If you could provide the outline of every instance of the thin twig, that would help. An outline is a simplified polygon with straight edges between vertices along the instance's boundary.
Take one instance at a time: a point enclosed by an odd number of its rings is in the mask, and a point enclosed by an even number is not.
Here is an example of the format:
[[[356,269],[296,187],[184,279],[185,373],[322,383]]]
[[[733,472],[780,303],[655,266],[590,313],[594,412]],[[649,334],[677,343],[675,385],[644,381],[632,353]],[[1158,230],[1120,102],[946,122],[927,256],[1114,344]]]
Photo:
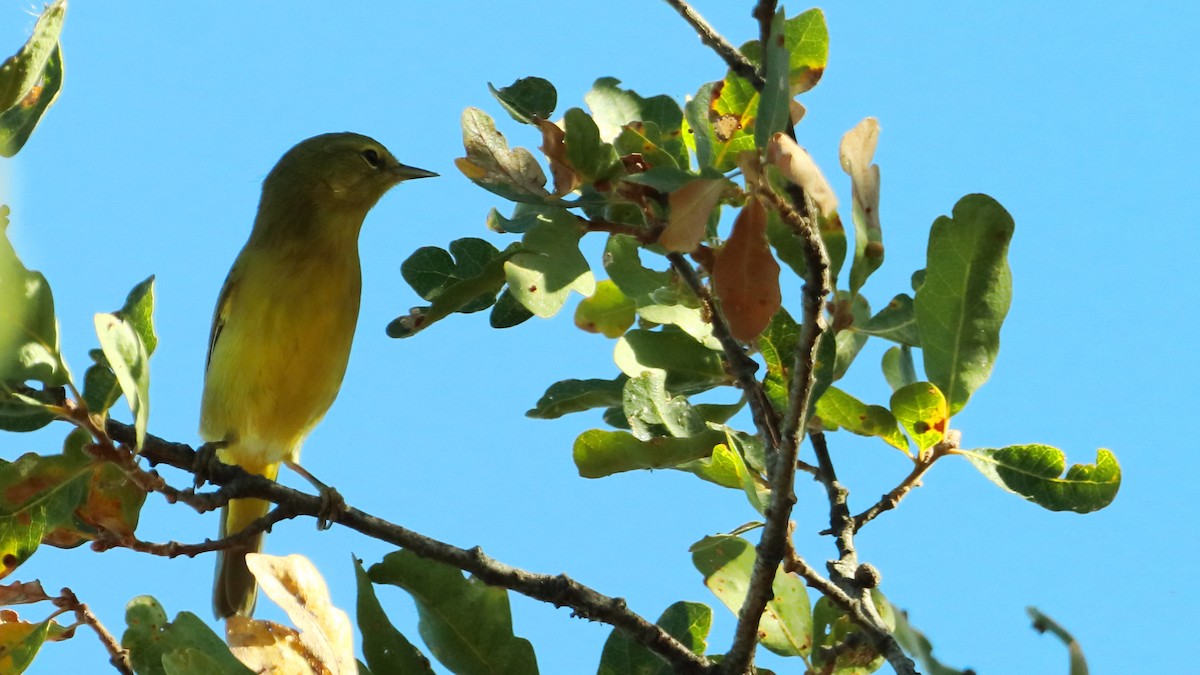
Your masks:
[[[699,675],[706,672],[708,663],[662,629],[627,608],[623,599],[606,596],[564,575],[535,574],[492,560],[479,549],[462,549],[428,537],[348,506],[335,518],[338,524],[379,540],[405,548],[422,557],[468,571],[487,584],[512,590],[537,600],[572,608],[574,615],[614,626],[667,661],[677,673]],[[245,471],[236,466],[214,463],[206,476],[210,482],[221,486],[227,498],[253,497],[270,501],[297,515],[318,516],[322,511],[322,502],[318,496],[306,494]],[[195,464],[195,451],[185,444],[175,443],[147,434],[141,454],[153,463],[164,463],[191,473]],[[112,438],[125,444],[133,439],[134,429],[130,426],[109,419],[106,429]]]
[[[899,675],[918,675],[915,664],[904,652],[875,607],[872,590],[879,583],[878,572],[868,565],[859,566],[854,541],[854,521],[847,504],[848,490],[839,483],[823,433],[815,431],[810,438],[820,469],[817,479],[825,486],[830,506],[830,528],[834,534],[839,554],[838,560],[829,561],[828,566],[832,581],[838,585],[851,600],[848,616],[862,629],[874,648],[885,657]]]
[[[58,598],[54,598],[53,602],[57,607],[74,613],[78,622],[85,624],[91,628],[97,635],[110,656],[110,662],[116,670],[124,675],[134,675],[134,671],[128,659],[128,652],[122,648],[119,642],[103,625],[86,604],[80,602],[71,589],[63,587]]]
[[[713,335],[719,342],[737,384],[749,401],[753,420],[760,437],[769,452],[779,447],[780,437],[777,415],[755,373],[759,365],[747,355],[743,347],[733,336],[725,319],[708,289],[690,263],[679,253],[671,252],[667,257],[676,273],[681,277],[704,307],[711,320]]]
[[[684,0],[664,0],[682,16],[697,33],[702,42],[714,50],[726,63],[734,73],[747,80],[759,91],[764,86],[765,80],[756,67],[736,48],[722,36],[697,12]]]
[[[854,517],[854,532],[860,530],[864,525],[883,513],[897,507],[901,500],[917,487],[921,486],[921,480],[937,460],[951,453],[958,447],[960,436],[957,431],[951,429],[944,440],[934,445],[929,452],[917,459],[911,472],[894,488],[882,496],[878,502]],[[820,534],[832,534],[828,530]]]
[[[174,540],[163,543],[148,542],[129,535],[103,534],[92,542],[91,549],[101,552],[116,548],[125,548],[135,551],[168,558],[183,556],[191,558],[201,554],[216,551],[233,549],[248,543],[261,533],[270,532],[274,525],[285,520],[294,518],[300,515],[285,507],[278,506],[262,517],[254,521],[234,534],[213,540],[209,539],[197,544],[185,544]]]

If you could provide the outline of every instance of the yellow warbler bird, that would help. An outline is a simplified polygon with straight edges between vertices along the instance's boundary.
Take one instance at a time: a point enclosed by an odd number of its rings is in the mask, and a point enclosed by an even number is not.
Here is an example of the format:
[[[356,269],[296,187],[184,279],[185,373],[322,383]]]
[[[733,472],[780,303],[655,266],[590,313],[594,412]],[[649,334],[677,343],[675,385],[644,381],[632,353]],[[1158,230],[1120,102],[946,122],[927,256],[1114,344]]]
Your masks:
[[[344,375],[359,311],[361,280],[357,238],[367,213],[388,190],[404,180],[436,176],[431,172],[400,164],[388,150],[369,137],[351,133],[330,133],[304,140],[286,153],[265,179],[258,211],[249,239],[235,261],[219,295],[211,328],[199,431],[204,440],[214,444],[219,460],[274,480],[281,462],[296,466],[302,442],[327,411],[337,395]],[[253,612],[257,586],[246,565],[245,553],[262,549],[262,533],[244,546],[218,553],[213,609],[219,618]],[[220,535],[233,535],[267,513],[270,504],[258,499],[235,499],[223,508]]]

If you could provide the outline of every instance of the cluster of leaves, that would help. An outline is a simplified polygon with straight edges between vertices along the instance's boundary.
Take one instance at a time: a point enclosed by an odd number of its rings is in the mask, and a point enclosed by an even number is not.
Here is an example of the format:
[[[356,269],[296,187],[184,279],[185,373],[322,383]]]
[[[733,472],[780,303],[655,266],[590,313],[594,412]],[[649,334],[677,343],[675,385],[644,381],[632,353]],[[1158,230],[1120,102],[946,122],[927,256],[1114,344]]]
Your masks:
[[[614,339],[613,359],[619,373],[610,378],[568,379],[553,383],[527,415],[547,419],[598,408],[610,429],[585,430],[574,442],[574,458],[581,477],[598,478],[637,469],[676,469],[744,494],[760,514],[770,501],[764,442],[732,424],[745,399],[723,404],[692,403],[690,396],[736,386],[706,306],[666,258],[685,252],[699,265],[731,333],[761,360],[763,388],[779,412],[789,408],[788,385],[801,328],[781,300],[779,261],[802,279],[807,268],[799,235],[780,213],[755,197],[758,183],[785,195],[795,185],[807,192],[837,287],[826,309],[827,329],[818,345],[809,429],[876,437],[918,463],[932,461],[935,448],[964,457],[995,484],[1047,509],[1089,512],[1110,504],[1120,485],[1120,470],[1111,452],[1101,449],[1095,464],[1066,467],[1063,451],[1041,443],[965,450],[949,443],[950,422],[991,374],[1012,293],[1007,251],[1015,225],[1003,206],[984,194],[967,195],[931,225],[925,268],[913,273],[912,291],[897,294],[875,313],[860,289],[885,260],[879,206],[880,173],[873,161],[880,126],[869,117],[842,138],[839,163],[851,182],[853,236],[842,227],[837,198],[816,163],[788,134],[804,111],[792,98],[817,84],[825,65],[828,35],[819,9],[790,18],[775,16],[762,93],[732,70],[720,81],[703,85],[683,107],[668,96],[644,97],[602,77],[585,97],[587,109],[571,108],[553,122],[557,93],[549,82],[532,76],[490,91],[513,121],[534,127],[552,181],[529,150],[510,146],[489,115],[472,107],[462,115],[466,156],[457,161],[463,174],[480,186],[516,204],[508,217],[493,209],[486,221],[492,231],[522,236],[502,251],[477,238],[419,250],[403,264],[403,276],[428,303],[389,325],[392,337],[409,337],[452,313],[491,310],[491,325],[500,329],[563,311],[573,290],[583,296],[574,313],[576,326]],[[845,642],[851,624],[823,599],[811,609],[802,581],[781,573],[761,628],[765,647],[820,663],[821,649]],[[736,613],[755,559],[752,544],[735,534],[696,542],[694,562],[712,590]],[[894,393],[885,406],[864,402],[836,385],[871,337],[893,343],[883,357],[882,372]],[[578,245],[589,232],[606,236],[600,281]],[[833,672],[869,672],[882,661],[869,647],[858,658],[845,651]],[[764,48],[752,41],[740,51],[758,65]],[[729,231],[721,215],[729,208],[738,211]]]

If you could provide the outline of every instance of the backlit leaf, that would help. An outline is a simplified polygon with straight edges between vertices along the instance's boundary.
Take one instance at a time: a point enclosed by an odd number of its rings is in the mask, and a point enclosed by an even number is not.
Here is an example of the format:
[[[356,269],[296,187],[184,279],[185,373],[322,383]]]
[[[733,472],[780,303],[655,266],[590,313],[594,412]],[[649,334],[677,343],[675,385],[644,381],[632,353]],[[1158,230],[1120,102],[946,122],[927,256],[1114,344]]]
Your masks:
[[[761,333],[781,306],[781,295],[779,283],[779,266],[772,255],[766,237],[766,210],[757,200],[751,199],[746,203],[734,224],[732,233],[722,248],[717,251],[712,273],[714,291],[720,302],[722,312],[728,321],[731,335],[748,343]]]
[[[1006,257],[1014,226],[1012,218],[1000,204],[987,195],[973,194],[962,198],[954,207],[952,217],[940,216],[934,223],[930,234],[924,279],[916,293],[914,304],[927,377],[946,394],[951,416],[961,410],[975,390],[988,379],[998,353],[1000,329],[1011,302],[1011,274]]]

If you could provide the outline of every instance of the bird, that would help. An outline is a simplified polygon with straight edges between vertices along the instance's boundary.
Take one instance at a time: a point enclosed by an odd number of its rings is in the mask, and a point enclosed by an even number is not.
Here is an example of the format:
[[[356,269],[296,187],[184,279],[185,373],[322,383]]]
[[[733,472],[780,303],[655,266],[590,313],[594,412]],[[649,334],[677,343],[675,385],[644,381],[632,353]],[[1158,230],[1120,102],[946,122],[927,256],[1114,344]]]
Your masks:
[[[361,279],[358,239],[365,217],[386,192],[403,181],[438,176],[433,172],[402,164],[380,142],[358,133],[325,133],[300,142],[285,153],[264,180],[258,210],[249,238],[236,258],[218,296],[209,339],[200,416],[200,435],[219,461],[274,480],[284,462],[324,490],[323,486],[298,466],[302,442],[325,415],[338,394],[345,373],[359,312]],[[262,550],[264,535],[260,532],[247,541],[218,552],[213,597],[213,611],[219,619],[252,615],[258,587],[246,564],[246,553]],[[262,499],[232,499],[221,510],[220,537],[231,537],[268,513],[270,504]]]

